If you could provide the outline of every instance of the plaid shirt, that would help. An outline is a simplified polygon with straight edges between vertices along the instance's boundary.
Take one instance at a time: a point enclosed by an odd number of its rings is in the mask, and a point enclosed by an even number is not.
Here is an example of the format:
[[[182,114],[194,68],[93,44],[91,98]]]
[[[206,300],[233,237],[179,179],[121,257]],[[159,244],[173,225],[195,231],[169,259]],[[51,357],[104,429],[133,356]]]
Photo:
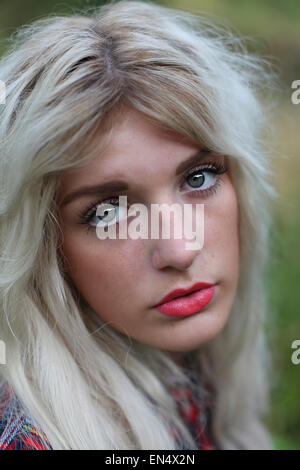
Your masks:
[[[53,450],[43,433],[38,431],[31,420],[23,411],[19,401],[11,388],[7,385],[2,392],[0,403],[0,450]],[[181,416],[191,433],[199,450],[211,450],[218,449],[210,434],[211,415],[210,412],[210,404],[203,396],[201,397],[193,390],[172,385],[172,379],[170,376],[170,390],[175,401]],[[181,438],[177,439],[177,449],[181,450],[190,448]]]
[[[169,389],[175,402],[180,415],[190,432],[193,438],[198,450],[218,450],[217,444],[213,437],[212,428],[212,409],[213,405],[211,399],[212,395],[209,385],[203,382],[193,368],[189,368],[189,359],[185,359],[188,366],[186,371],[192,382],[192,387],[188,387],[178,386],[174,377],[169,375],[168,377]],[[191,450],[189,445],[181,438],[177,438],[178,449],[187,450]]]
[[[52,450],[52,449],[45,435],[37,430],[30,418],[23,411],[19,401],[11,388],[7,384],[2,390],[0,404],[0,450]]]

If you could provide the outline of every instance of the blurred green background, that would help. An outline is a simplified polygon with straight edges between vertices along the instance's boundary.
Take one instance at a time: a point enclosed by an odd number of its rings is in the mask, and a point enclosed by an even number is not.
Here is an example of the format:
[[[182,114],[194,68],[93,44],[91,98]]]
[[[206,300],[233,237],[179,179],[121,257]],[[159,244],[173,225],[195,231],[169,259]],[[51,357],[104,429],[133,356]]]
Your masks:
[[[291,361],[291,344],[296,339],[300,339],[300,245],[300,213],[299,209],[300,195],[300,105],[293,104],[291,100],[291,85],[294,80],[300,80],[300,0],[170,0],[156,2],[166,6],[203,13],[209,18],[229,27],[239,34],[254,39],[250,44],[258,53],[268,57],[275,66],[279,75],[279,86],[274,97],[274,133],[271,144],[274,149],[274,162],[276,178],[275,185],[279,193],[275,211],[276,230],[272,238],[272,258],[267,272],[268,296],[271,313],[266,324],[266,329],[273,359],[274,375],[271,398],[271,411],[266,423],[272,433],[276,449],[300,449],[300,365],[294,365]],[[107,2],[83,0],[65,0],[61,2],[53,0],[0,0],[0,39],[4,39],[15,31],[17,27],[49,14],[75,13],[80,8],[93,7]],[[5,43],[1,42],[0,54],[5,50]]]

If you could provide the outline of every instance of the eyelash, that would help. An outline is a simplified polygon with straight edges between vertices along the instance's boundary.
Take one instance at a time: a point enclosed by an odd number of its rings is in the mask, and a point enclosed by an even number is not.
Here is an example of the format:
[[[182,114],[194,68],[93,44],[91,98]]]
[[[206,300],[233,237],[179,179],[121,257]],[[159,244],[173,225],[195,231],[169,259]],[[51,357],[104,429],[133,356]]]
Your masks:
[[[86,225],[86,231],[95,230],[95,227],[89,224],[90,221],[94,216],[98,205],[105,203],[113,204],[117,205],[116,200],[118,203],[119,196],[115,197],[109,198],[93,203],[83,210],[79,215],[80,224]],[[187,171],[183,176],[183,181],[181,185],[181,188],[187,178],[196,172],[207,172],[219,175],[223,174],[227,172],[227,168],[222,164],[218,162],[214,162],[195,167]],[[187,193],[189,197],[193,197],[197,196],[206,197],[212,194],[217,192],[220,185],[222,181],[219,177],[216,181],[212,186],[208,188],[203,190],[199,189],[193,190]]]

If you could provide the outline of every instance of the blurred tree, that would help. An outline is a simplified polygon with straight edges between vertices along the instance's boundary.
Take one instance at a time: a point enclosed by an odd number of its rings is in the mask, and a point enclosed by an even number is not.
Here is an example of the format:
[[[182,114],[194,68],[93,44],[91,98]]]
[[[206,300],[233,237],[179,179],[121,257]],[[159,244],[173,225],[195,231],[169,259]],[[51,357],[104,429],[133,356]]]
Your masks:
[[[65,14],[74,12],[78,9],[94,7],[106,3],[100,0],[65,0],[61,1],[57,0],[1,0],[0,11],[0,26],[1,30],[0,33],[2,37],[8,36],[10,34],[17,28],[22,25],[33,21],[38,18],[52,14]]]

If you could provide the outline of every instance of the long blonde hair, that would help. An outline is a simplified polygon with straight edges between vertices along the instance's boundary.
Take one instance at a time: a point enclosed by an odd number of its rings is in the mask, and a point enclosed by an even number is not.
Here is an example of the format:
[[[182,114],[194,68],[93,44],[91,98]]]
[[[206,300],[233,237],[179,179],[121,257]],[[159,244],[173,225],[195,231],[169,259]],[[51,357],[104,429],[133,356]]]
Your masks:
[[[1,380],[11,385],[28,413],[43,431],[54,449],[177,449],[171,429],[184,437],[192,449],[196,448],[191,436],[181,419],[165,382],[166,371],[174,375],[180,384],[188,384],[188,378],[165,352],[140,343],[115,331],[82,301],[65,274],[59,251],[60,231],[56,198],[60,177],[65,170],[81,166],[89,162],[94,155],[86,150],[96,132],[103,131],[103,147],[121,114],[122,107],[130,106],[142,112],[157,125],[176,131],[229,157],[231,172],[239,203],[240,231],[240,275],[238,289],[227,324],[216,338],[195,353],[201,374],[213,391],[212,428],[214,438],[221,449],[267,449],[272,447],[270,436],[262,421],[269,408],[270,359],[264,333],[266,309],[262,274],[268,257],[268,236],[271,224],[269,203],[275,194],[270,181],[272,174],[268,149],[261,134],[268,123],[267,109],[261,104],[259,92],[271,75],[263,61],[248,53],[241,39],[196,14],[171,9],[144,1],[115,1],[95,9],[82,11],[71,16],[54,16],[38,20],[17,30],[0,62],[0,79],[6,83],[6,103],[0,107],[1,238],[0,291],[0,338],[6,342],[7,365],[1,365]]]

